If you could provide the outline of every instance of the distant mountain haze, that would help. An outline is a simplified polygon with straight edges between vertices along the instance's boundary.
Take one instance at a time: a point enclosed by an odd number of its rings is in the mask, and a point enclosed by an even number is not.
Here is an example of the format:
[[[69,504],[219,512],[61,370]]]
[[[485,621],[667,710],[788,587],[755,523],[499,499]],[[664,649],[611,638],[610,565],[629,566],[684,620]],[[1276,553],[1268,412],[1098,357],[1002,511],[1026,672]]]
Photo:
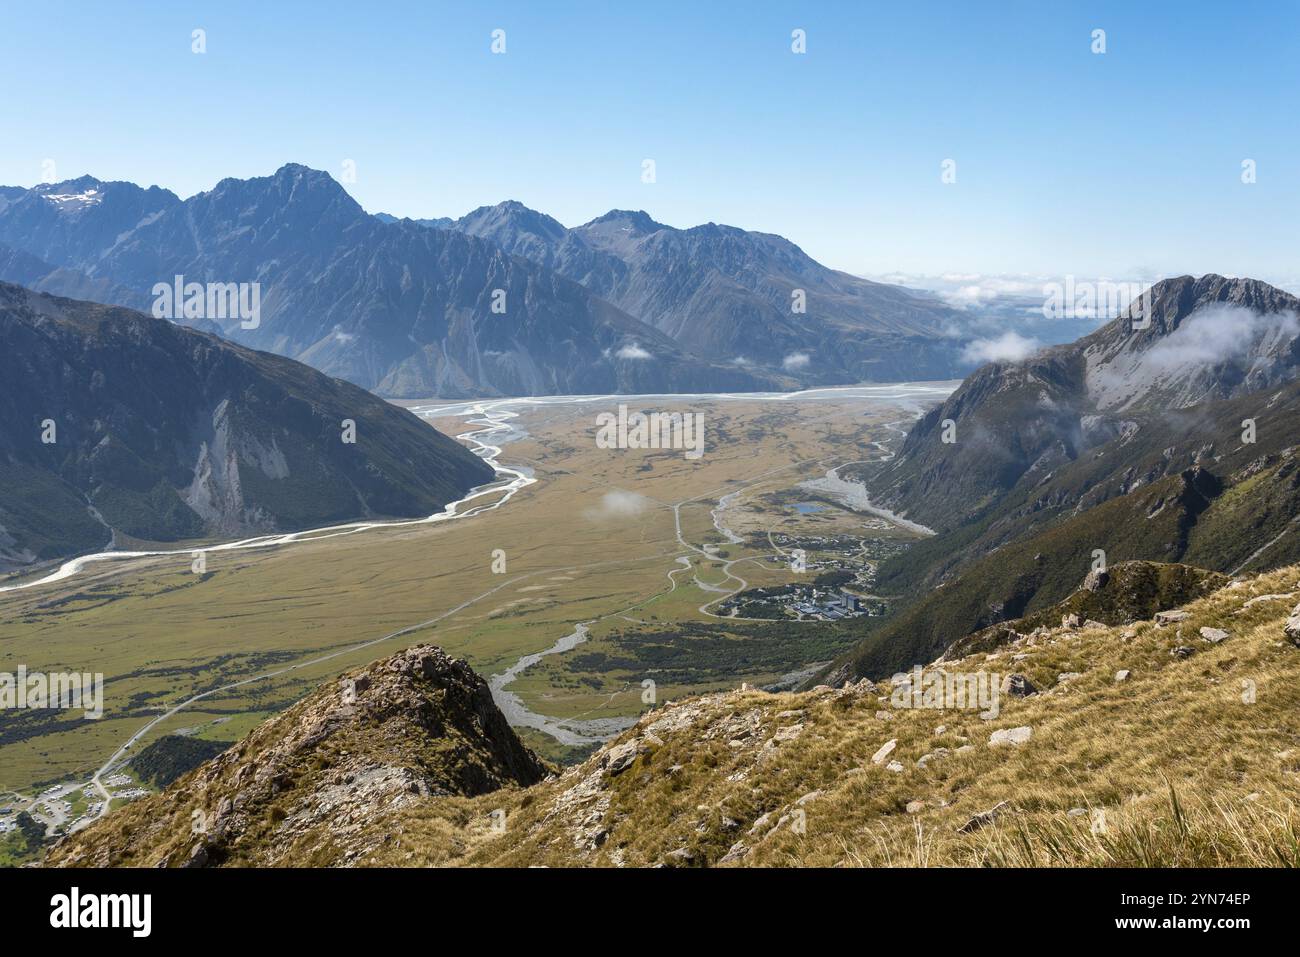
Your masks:
[[[681,230],[658,224],[644,212],[614,211],[573,230],[514,201],[478,209],[458,220],[412,220],[367,213],[327,174],[290,163],[268,177],[229,179],[184,201],[165,189],[80,179],[0,192],[0,245],[0,278],[63,295],[90,295],[115,304],[150,310],[158,283],[259,283],[261,308],[256,327],[219,316],[177,318],[245,344],[299,359],[327,372],[392,397],[773,390],[850,382],[953,377],[967,371],[956,311],[923,294],[826,269],[781,237],[712,224]]]

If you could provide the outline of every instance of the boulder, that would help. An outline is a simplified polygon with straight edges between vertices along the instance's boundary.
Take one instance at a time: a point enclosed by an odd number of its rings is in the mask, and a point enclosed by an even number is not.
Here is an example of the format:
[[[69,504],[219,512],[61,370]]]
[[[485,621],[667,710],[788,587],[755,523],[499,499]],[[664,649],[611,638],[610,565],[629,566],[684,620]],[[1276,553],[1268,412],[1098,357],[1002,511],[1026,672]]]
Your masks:
[[[994,822],[1007,806],[1009,802],[1003,801],[988,810],[975,815],[957,829],[958,833],[970,833]]]
[[[1300,603],[1292,611],[1285,623],[1284,628],[1284,633],[1288,640],[1294,645],[1300,648]]]
[[[1155,620],[1158,625],[1164,625],[1171,624],[1183,621],[1191,617],[1190,612],[1179,609],[1159,612],[1155,615]]]
[[[1207,627],[1202,627],[1199,631],[1201,637],[1209,643],[1216,644],[1228,638],[1230,633],[1222,629]]]
[[[771,740],[779,743],[783,743],[795,740],[804,732],[804,724],[796,724],[780,728],[775,732]]]
[[[949,754],[949,749],[941,747],[932,752],[923,755],[917,762],[918,768],[924,768],[931,761]]]
[[[1127,681],[1131,673],[1129,670],[1120,670],[1116,672],[1114,679],[1115,683],[1121,683]]]
[[[1026,676],[1017,673],[1007,675],[1003,680],[1000,687],[1000,693],[1016,697],[1026,697],[1037,693],[1037,689]]]
[[[638,743],[635,739],[609,749],[604,756],[603,765],[611,776],[616,776],[631,766],[638,754]]]
[[[882,764],[894,750],[897,744],[896,739],[891,739],[882,746],[871,758],[872,763],[878,765]]]
[[[989,747],[995,747],[1007,745],[1019,746],[1029,741],[1032,735],[1032,728],[1028,726],[1015,727],[1017,728],[1000,729],[992,733],[989,740]]]

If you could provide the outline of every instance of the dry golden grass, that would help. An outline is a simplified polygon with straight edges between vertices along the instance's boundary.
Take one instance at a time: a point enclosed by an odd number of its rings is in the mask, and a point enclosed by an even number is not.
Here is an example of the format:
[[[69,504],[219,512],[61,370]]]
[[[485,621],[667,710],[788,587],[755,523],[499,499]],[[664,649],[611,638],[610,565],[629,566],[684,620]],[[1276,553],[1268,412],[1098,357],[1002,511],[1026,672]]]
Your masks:
[[[717,864],[738,840],[750,850],[730,863],[768,866],[1292,866],[1300,862],[1300,819],[1294,799],[1300,779],[1300,650],[1285,641],[1281,626],[1300,586],[1300,568],[1292,567],[1228,587],[1189,606],[1190,620],[1160,629],[1151,624],[1071,632],[1058,628],[1033,641],[950,664],[951,670],[1028,674],[1041,693],[1024,699],[1003,697],[1000,716],[985,722],[974,712],[891,708],[886,688],[873,693],[824,689],[803,694],[728,693],[680,703],[655,713],[621,739],[647,742],[634,764],[613,779],[599,769],[600,755],[555,781],[481,800],[472,817],[504,806],[510,822],[504,834],[485,833],[449,854],[443,813],[383,823],[401,830],[401,850],[372,863],[461,863],[473,865]],[[1032,738],[1018,747],[989,748],[991,731],[1028,725]],[[644,738],[651,723],[688,710],[700,711],[690,726]],[[594,802],[574,804],[564,794],[582,781],[607,783]],[[871,756],[891,738],[902,772],[871,763]],[[800,736],[760,754],[777,727],[804,724]],[[1006,801],[993,823],[961,834],[963,823]],[[1224,627],[1232,637],[1216,645],[1198,637],[1201,626]],[[737,746],[727,736],[749,716],[754,730]],[[593,815],[605,834],[598,847],[585,840]],[[951,751],[919,768],[916,760],[942,746]],[[1170,654],[1180,644],[1196,649],[1189,659]],[[1248,605],[1249,597],[1290,593]],[[1060,672],[1080,672],[1079,677],[1058,683]],[[1121,684],[1113,676],[1122,668],[1133,674]],[[767,825],[749,833],[766,813]]]

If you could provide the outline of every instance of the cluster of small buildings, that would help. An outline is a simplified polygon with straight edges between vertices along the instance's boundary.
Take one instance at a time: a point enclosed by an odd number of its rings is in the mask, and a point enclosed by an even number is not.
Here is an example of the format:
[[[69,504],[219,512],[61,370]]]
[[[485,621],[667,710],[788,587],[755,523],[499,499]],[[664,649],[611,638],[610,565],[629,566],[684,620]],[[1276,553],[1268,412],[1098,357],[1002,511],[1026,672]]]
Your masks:
[[[814,586],[811,590],[811,594],[806,600],[790,602],[790,606],[801,615],[828,620],[836,620],[848,617],[856,617],[862,613],[861,598],[846,591],[824,591]]]
[[[834,621],[873,613],[872,608],[859,596],[841,589],[821,587],[809,584],[793,584],[781,586],[754,588],[731,597],[720,604],[722,615],[730,616],[751,617],[746,613],[756,610],[751,607],[756,603],[766,608],[774,607],[792,618]]]

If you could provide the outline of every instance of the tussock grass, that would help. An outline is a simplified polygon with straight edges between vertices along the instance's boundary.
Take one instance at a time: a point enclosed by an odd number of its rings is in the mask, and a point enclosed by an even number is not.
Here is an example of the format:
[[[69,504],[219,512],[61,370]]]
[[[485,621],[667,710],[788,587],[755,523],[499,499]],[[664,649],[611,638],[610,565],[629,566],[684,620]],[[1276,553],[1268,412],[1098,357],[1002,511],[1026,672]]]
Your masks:
[[[1090,630],[1053,629],[1039,639],[950,663],[950,669],[1025,673],[1041,691],[1025,699],[1003,697],[1000,716],[985,722],[973,711],[891,709],[886,688],[865,696],[826,689],[800,694],[736,692],[679,704],[702,711],[690,728],[668,734],[608,784],[609,808],[600,817],[609,834],[598,848],[574,847],[578,815],[558,812],[559,797],[577,781],[596,772],[593,762],[531,790],[530,807],[512,810],[509,833],[481,843],[459,860],[468,865],[718,863],[737,840],[749,845],[749,854],[731,863],[749,866],[1293,866],[1300,862],[1300,818],[1295,801],[1300,774],[1300,650],[1285,642],[1281,626],[1295,599],[1246,600],[1256,596],[1294,593],[1300,585],[1300,568],[1292,567],[1227,587],[1187,606],[1188,621],[1158,628],[1152,622]],[[761,716],[754,746],[733,747],[719,730],[753,711]],[[803,733],[760,762],[761,743],[780,727],[802,722]],[[1031,741],[1017,747],[989,748],[994,729],[1031,726]],[[798,807],[804,811],[802,830],[787,823],[752,836],[749,831],[767,813],[772,823]],[[871,755],[892,738],[901,773],[871,763]],[[1006,801],[993,823],[960,834],[963,823]],[[1198,637],[1201,626],[1224,627],[1232,637],[1216,645]],[[917,758],[946,746],[950,752],[918,768]],[[1179,645],[1195,649],[1188,659],[1170,654]],[[620,740],[641,736],[651,717]],[[1113,677],[1122,668],[1132,675],[1120,684]],[[666,857],[681,848],[691,857]],[[1080,675],[1060,683],[1064,671]]]

